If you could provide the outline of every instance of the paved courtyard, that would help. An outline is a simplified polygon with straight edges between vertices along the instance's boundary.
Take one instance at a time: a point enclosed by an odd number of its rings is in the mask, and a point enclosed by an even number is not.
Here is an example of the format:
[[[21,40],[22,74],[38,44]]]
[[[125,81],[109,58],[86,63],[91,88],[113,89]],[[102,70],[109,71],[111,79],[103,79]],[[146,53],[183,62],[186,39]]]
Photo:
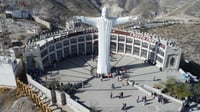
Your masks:
[[[90,80],[88,84],[83,86],[85,87],[78,90],[80,91],[75,95],[81,99],[78,100],[89,107],[92,107],[103,112],[122,112],[121,108],[123,103],[127,103],[127,112],[134,112],[132,111],[141,112],[167,112],[165,111],[175,112],[179,109],[181,105],[175,102],[171,101],[166,104],[162,104],[158,103],[157,99],[153,99],[153,97],[149,96],[145,93],[130,85],[126,86],[123,86],[123,81],[119,81],[115,78],[104,79],[104,81],[101,81],[100,78],[95,78]],[[133,80],[140,85],[146,84],[152,86],[156,83],[159,83],[159,81],[153,81],[154,76],[157,80],[163,81],[167,79],[167,77],[172,76],[178,78],[176,79],[181,79],[181,74],[178,72],[170,72],[172,71],[164,72],[159,72],[159,68],[145,64],[144,65],[144,61],[143,61],[134,57],[122,55],[113,55],[111,62],[111,66],[118,67],[125,67],[129,76],[129,80]],[[96,67],[97,62],[90,57],[92,56],[81,56],[68,59],[57,64],[57,69],[54,69],[53,72],[58,72],[57,74],[52,76],[48,75],[47,79],[55,78],[59,80],[64,83],[70,83],[83,81],[88,79],[92,77],[91,73],[91,69]],[[136,100],[139,95],[140,101],[143,96],[147,96],[147,102],[145,106],[142,102],[137,103]],[[120,99],[117,97],[121,91],[124,93],[124,98]],[[112,89],[111,86],[113,83],[117,89]],[[112,100],[110,97],[111,91],[113,95]]]

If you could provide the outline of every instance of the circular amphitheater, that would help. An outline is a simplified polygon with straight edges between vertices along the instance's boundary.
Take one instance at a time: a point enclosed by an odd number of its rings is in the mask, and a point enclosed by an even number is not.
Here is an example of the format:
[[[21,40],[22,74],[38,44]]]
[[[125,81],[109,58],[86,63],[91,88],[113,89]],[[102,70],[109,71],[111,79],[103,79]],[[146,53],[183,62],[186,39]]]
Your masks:
[[[133,110],[144,111],[148,109],[154,111],[158,110],[156,106],[152,105],[145,107],[141,106],[131,99],[135,99],[139,95],[145,95],[144,93],[139,91],[136,87],[130,86],[124,86],[124,80],[118,81],[114,78],[108,78],[103,81],[104,82],[100,81],[100,78],[94,78],[92,74],[95,70],[96,65],[97,67],[98,53],[98,31],[95,29],[87,29],[70,32],[71,31],[65,31],[45,33],[41,35],[36,38],[32,39],[27,42],[24,54],[25,58],[25,62],[27,71],[35,68],[51,72],[50,75],[46,75],[39,77],[44,81],[57,80],[61,83],[66,84],[73,83],[73,85],[79,84],[80,85],[84,85],[84,88],[79,86],[79,91],[84,91],[76,94],[80,102],[84,102],[84,104],[91,108],[95,105],[99,106],[100,110],[108,111],[113,110],[117,112],[123,102],[126,101],[129,105],[129,110]],[[125,67],[127,69],[126,73],[131,81],[133,80],[138,84],[154,86],[152,79],[155,75],[158,80],[165,80],[169,76],[175,76],[180,77],[180,74],[177,72],[167,72],[169,71],[177,71],[179,67],[180,60],[181,54],[181,50],[175,47],[175,43],[168,40],[163,39],[155,35],[133,31],[126,31],[117,29],[113,29],[111,33],[110,40],[110,62],[112,68],[121,68]],[[111,91],[110,86],[114,82],[117,89],[112,93],[116,95],[123,90],[126,99],[118,101],[118,99],[110,100],[109,95]],[[160,107],[166,110],[172,106],[176,107],[180,106],[174,102],[167,105]],[[151,102],[156,104],[156,101]],[[160,72],[165,70],[166,72]],[[97,95],[100,98],[96,98]],[[103,101],[102,98],[106,98]]]
[[[55,65],[58,62],[70,57],[87,55],[98,56],[98,37],[97,33],[98,33],[97,29],[86,29],[84,30],[80,30],[71,32],[65,31],[46,33],[43,34],[34,39],[28,41],[26,45],[25,52],[25,57],[27,69],[35,67],[44,70],[51,66]],[[178,70],[181,54],[181,50],[176,47],[174,42],[164,39],[152,34],[144,33],[133,31],[126,31],[115,29],[111,30],[110,43],[110,50],[111,54],[120,54],[135,57],[142,60],[146,60],[146,62],[153,63],[162,70]],[[35,60],[34,62],[31,60]]]

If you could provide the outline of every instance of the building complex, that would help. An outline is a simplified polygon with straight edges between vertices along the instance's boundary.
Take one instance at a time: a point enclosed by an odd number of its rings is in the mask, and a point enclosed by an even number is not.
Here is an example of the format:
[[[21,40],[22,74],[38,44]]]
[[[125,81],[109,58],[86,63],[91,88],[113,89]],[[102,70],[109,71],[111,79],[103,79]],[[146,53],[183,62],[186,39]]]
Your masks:
[[[43,34],[36,39],[35,40],[31,40],[26,44],[25,53],[24,52],[26,62],[28,69],[34,67],[44,70],[51,65],[67,57],[77,55],[98,54],[98,33],[97,29],[90,28],[71,32],[67,31],[63,31],[52,33]],[[175,47],[175,43],[152,34],[138,32],[136,31],[127,31],[116,29],[112,29],[110,39],[110,53],[116,53],[133,56],[153,63],[162,70],[178,70],[181,56],[181,49]]]

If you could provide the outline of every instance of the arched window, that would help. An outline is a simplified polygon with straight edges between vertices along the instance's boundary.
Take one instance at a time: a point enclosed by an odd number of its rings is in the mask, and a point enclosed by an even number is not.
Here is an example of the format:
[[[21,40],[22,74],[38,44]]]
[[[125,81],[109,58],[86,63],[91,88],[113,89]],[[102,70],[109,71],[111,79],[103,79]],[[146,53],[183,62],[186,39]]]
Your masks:
[[[174,66],[175,64],[175,58],[173,56],[170,60],[170,66]]]

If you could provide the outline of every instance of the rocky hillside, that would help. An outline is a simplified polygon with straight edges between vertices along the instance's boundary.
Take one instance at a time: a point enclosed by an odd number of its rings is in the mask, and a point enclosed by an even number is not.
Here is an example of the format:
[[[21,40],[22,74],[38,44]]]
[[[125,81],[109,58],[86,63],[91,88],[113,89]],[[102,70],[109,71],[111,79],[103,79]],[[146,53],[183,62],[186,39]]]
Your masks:
[[[186,20],[191,22],[196,21],[198,24],[200,21],[200,0],[15,0],[18,1],[25,1],[31,9],[33,9],[34,14],[38,15],[42,17],[64,25],[67,18],[71,17],[75,15],[92,16],[100,16],[101,7],[105,5],[110,8],[110,16],[114,16],[137,15],[139,17],[138,21],[161,20]],[[200,28],[199,24],[197,25],[174,25],[172,26],[152,29],[147,32],[149,32],[158,34],[165,38],[169,38],[174,39],[183,50],[185,56],[189,59],[194,60],[200,64],[200,59],[199,61],[200,56],[198,56],[199,46],[199,40],[200,36],[199,34]],[[15,1],[13,0],[3,0],[9,2]]]
[[[97,2],[93,0],[29,0],[29,5],[30,3],[34,10],[35,15],[36,14],[42,15],[45,18],[51,18],[58,17],[62,18],[69,17],[75,15],[82,15],[93,16],[97,16],[99,13],[99,8],[100,4]]]
[[[182,14],[191,16],[198,17],[200,16],[200,0],[100,0],[49,0],[28,0],[28,2],[34,9],[36,13],[39,12],[43,12],[46,17],[51,17],[60,16],[67,17],[65,16],[79,15],[96,16],[100,14],[100,10],[103,5],[107,5],[110,9],[111,13],[112,16],[125,15],[132,15],[134,14],[141,15],[141,17],[147,19],[151,19],[157,17],[162,18],[164,15],[164,17],[169,16],[174,16]]]
[[[180,15],[184,15],[196,17],[200,17],[200,0],[2,0],[7,2],[8,3],[13,3],[13,1],[25,1],[25,3],[33,9],[35,14],[41,14],[39,15],[48,18],[60,17],[61,18],[70,17],[74,15],[95,16],[99,15],[100,14],[100,10],[103,5],[107,5],[111,10],[110,9],[111,13],[112,16],[125,15],[141,15],[142,19],[145,18],[145,19],[162,18],[170,17]]]
[[[23,97],[23,94],[21,94],[21,91],[17,89],[11,90],[13,89],[0,88],[0,112],[40,112],[42,111],[35,106],[37,105],[33,103],[30,98],[26,97]]]

